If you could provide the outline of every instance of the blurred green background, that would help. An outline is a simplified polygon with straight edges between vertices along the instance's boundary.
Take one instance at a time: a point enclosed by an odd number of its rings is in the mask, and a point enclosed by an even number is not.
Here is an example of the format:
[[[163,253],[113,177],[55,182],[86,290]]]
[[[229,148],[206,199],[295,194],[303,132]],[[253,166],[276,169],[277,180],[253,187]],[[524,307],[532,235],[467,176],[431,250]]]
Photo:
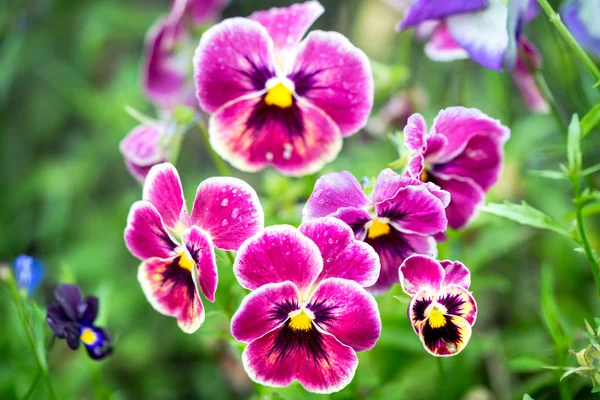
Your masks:
[[[2,0],[0,7],[0,261],[10,263],[20,252],[38,256],[46,266],[46,279],[33,298],[42,309],[53,300],[52,293],[57,282],[74,282],[100,298],[100,325],[106,326],[116,340],[114,355],[102,362],[91,361],[82,349],[74,353],[61,341],[56,343],[48,358],[51,378],[60,399],[155,399],[314,398],[297,384],[281,390],[251,384],[240,364],[240,348],[229,336],[227,315],[235,310],[246,292],[237,285],[227,258],[221,254],[217,305],[209,304],[206,324],[193,335],[182,334],[174,319],[157,314],[147,302],[136,279],[138,262],[125,248],[122,235],[130,205],[141,197],[141,186],[129,176],[117,145],[136,122],[123,110],[126,103],[152,116],[154,107],[143,97],[140,81],[140,61],[145,32],[158,16],[168,12],[169,0]],[[392,297],[402,293],[399,287],[378,298],[383,322],[382,335],[374,350],[359,355],[360,363],[353,383],[330,398],[415,399],[520,399],[526,392],[536,399],[589,398],[590,381],[576,376],[559,383],[560,373],[541,367],[577,364],[567,350],[585,347],[584,320],[600,315],[598,299],[587,261],[565,237],[523,227],[490,215],[482,215],[467,231],[449,234],[450,240],[440,246],[440,257],[461,260],[471,269],[474,294],[479,304],[479,315],[470,344],[459,356],[443,360],[448,378],[439,375],[436,359],[427,355],[406,318],[406,306]],[[533,115],[527,109],[508,75],[489,71],[471,62],[435,63],[424,57],[423,46],[409,33],[395,34],[394,25],[402,15],[378,0],[321,0],[327,11],[312,28],[341,31],[374,60],[377,109],[399,89],[421,87],[427,99],[419,110],[430,122],[441,108],[455,104],[478,108],[512,128],[502,180],[487,198],[493,200],[527,201],[567,226],[572,219],[571,189],[567,181],[552,181],[527,174],[532,169],[555,169],[565,160],[566,131],[553,115]],[[282,177],[270,169],[259,174],[233,173],[249,182],[259,192],[268,224],[300,222],[302,206],[319,174],[346,169],[358,176],[374,176],[400,155],[390,138],[362,132],[346,140],[339,158],[316,176],[295,179]],[[526,27],[526,35],[539,47],[545,63],[542,72],[556,100],[563,125],[575,111],[581,116],[600,100],[592,79],[543,15]],[[8,296],[0,290],[0,399],[22,398],[36,378],[38,369]],[[197,130],[187,133],[177,165],[189,201],[201,179],[217,174]],[[233,0],[224,11],[224,17],[245,16],[256,10],[292,3],[273,0]],[[600,163],[600,131],[595,130],[583,142],[585,167]],[[590,209],[585,219],[592,246],[600,250],[598,210]],[[33,398],[46,398],[45,388],[39,383]],[[586,184],[598,188],[598,177],[591,176]]]

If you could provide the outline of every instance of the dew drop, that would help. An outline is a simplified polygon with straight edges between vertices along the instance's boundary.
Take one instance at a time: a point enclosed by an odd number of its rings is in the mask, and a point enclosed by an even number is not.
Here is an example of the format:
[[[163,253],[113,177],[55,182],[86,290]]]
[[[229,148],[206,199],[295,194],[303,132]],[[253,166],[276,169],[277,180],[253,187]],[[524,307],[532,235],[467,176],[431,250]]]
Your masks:
[[[267,161],[272,161],[273,159],[273,153],[271,152],[266,152],[265,157]]]
[[[221,222],[222,227],[223,226],[227,226],[228,225],[228,221],[227,219],[223,219]]]
[[[227,206],[229,202],[228,198],[224,198],[221,202],[221,204],[220,202],[221,206]]]
[[[313,192],[313,196],[316,198],[319,198],[323,191],[323,189],[318,189]]]
[[[239,210],[238,208],[234,208],[232,212],[232,218],[234,218],[234,219],[239,216]]]
[[[331,238],[329,238],[328,241],[329,244],[333,244],[333,239]]]

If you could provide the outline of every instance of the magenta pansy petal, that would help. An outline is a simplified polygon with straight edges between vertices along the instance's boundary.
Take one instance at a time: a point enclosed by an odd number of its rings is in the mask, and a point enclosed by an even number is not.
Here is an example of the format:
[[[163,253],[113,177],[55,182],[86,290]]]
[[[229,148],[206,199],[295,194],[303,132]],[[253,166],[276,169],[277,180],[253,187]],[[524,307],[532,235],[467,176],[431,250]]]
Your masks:
[[[442,2],[438,0],[417,0],[412,3],[409,9],[405,14],[404,19],[397,29],[401,30],[413,26],[425,21],[440,19],[451,15],[458,14],[468,13],[485,8],[488,5],[487,0],[474,0],[446,1]]]
[[[440,23],[435,29],[424,48],[426,54],[431,60],[435,61],[446,62],[465,59],[469,59],[469,54],[461,47],[456,42],[450,33],[445,23]]]
[[[373,105],[374,87],[372,72],[368,58],[361,50],[357,48],[342,34],[335,32],[312,31],[298,47],[293,67],[287,78],[294,82],[296,95],[309,101],[325,113],[337,124],[343,136],[349,136],[365,126]]]
[[[425,168],[425,159],[422,154],[416,154],[410,158],[407,168],[407,172],[410,177],[414,179],[420,179]]]
[[[166,226],[173,229],[177,227],[180,222],[180,218],[182,214],[187,212],[181,183],[178,172],[172,164],[168,163],[163,163],[153,167],[147,175],[143,190],[143,200],[150,202],[155,206],[162,218]]]
[[[243,243],[238,251],[233,268],[239,283],[245,288],[253,290],[265,284],[289,281],[297,285],[301,292],[306,291],[314,281],[323,269],[323,262],[319,249],[314,242],[302,234],[296,228],[286,225],[279,225],[266,228]]]
[[[377,341],[381,332],[381,323],[377,303],[374,298],[355,281],[337,278],[330,278],[322,281],[317,287],[311,296],[306,307],[314,314],[314,322],[322,330],[332,335],[344,344],[350,346],[356,351],[363,351],[371,349]]]
[[[218,283],[218,275],[213,243],[209,235],[196,226],[192,226],[183,233],[182,240],[192,260],[196,263],[198,270],[197,283],[203,293],[209,301],[213,302],[215,299],[215,295]]]
[[[316,19],[324,12],[323,6],[317,1],[306,1],[308,2],[293,4],[288,7],[275,7],[265,11],[256,11],[247,18],[258,22],[266,28],[274,43],[275,51],[280,62],[285,61],[291,54],[302,38]],[[286,67],[282,62],[281,67]]]
[[[265,28],[257,22],[244,18],[232,18],[223,21],[207,30],[202,36],[193,58],[195,84],[197,98],[202,109],[211,114],[227,103],[247,94],[263,91],[267,80],[275,75],[273,53],[273,43]]]
[[[477,305],[472,295],[465,289],[461,286],[455,285],[444,285],[437,295],[436,302],[444,306],[446,314],[460,317],[465,319],[470,325],[474,325],[477,315]]]
[[[282,310],[288,305],[294,305],[298,307],[300,295],[296,286],[292,282],[286,282],[266,284],[253,291],[244,298],[239,308],[233,316],[231,322],[231,331],[234,338],[239,341],[247,343],[262,336],[268,332],[284,323],[288,318],[289,311],[286,308],[283,313]]]
[[[135,165],[146,166],[155,164],[161,162],[166,158],[166,154],[160,145],[159,140],[161,136],[161,127],[157,125],[144,125],[139,125],[132,129],[120,143],[120,150],[126,160]]]
[[[451,196],[449,192],[445,190],[444,190],[437,185],[432,182],[427,182],[426,181],[425,186],[431,194],[439,199],[442,203],[443,207],[447,207],[449,204],[451,200]]]
[[[412,179],[406,176],[398,174],[389,168],[386,168],[380,172],[376,180],[373,191],[372,196],[373,203],[377,203],[394,198],[401,189],[411,185],[416,186],[421,185],[420,181],[416,179]]]
[[[346,223],[334,218],[320,218],[312,221],[304,222],[299,228],[300,232],[315,242],[321,253],[323,260],[323,269],[316,282],[329,278],[342,278],[354,281],[365,287],[373,285],[379,276],[380,268],[379,258],[371,246],[363,242],[355,240],[353,231]]]
[[[404,292],[410,295],[414,295],[418,292],[424,289],[438,291],[443,283],[445,274],[444,269],[438,261],[431,257],[424,255],[414,255],[407,258],[402,264],[399,269],[400,282]]]
[[[142,166],[134,164],[127,160],[125,160],[125,164],[127,169],[134,178],[143,183],[145,179],[150,170],[154,165],[146,166]],[[163,162],[167,160],[166,159],[161,161]]]
[[[194,25],[201,25],[217,18],[221,13],[221,12],[230,0],[175,0],[175,3],[179,2],[184,4],[184,12],[187,17],[188,15]],[[173,8],[175,8],[174,4]]]
[[[264,214],[258,196],[253,188],[248,184],[240,179],[229,177],[215,177],[204,180],[200,185],[197,190],[190,220],[191,224],[197,225],[209,233],[215,246],[225,250],[237,250],[242,243],[251,236],[255,234],[264,227]]]
[[[320,177],[315,184],[314,189],[303,210],[303,216],[304,220],[327,216],[334,213],[339,209],[345,207],[361,208],[369,205],[370,203],[357,179],[350,173],[346,171],[338,173],[329,173]]]
[[[142,260],[153,257],[169,258],[175,256],[175,250],[178,245],[166,229],[160,215],[154,206],[150,203],[146,201],[138,201],[132,205],[128,216],[126,229],[124,235],[127,247],[133,255]]]
[[[426,146],[427,124],[422,115],[417,113],[413,114],[408,118],[406,127],[404,129],[404,141],[409,150],[421,153],[425,150]]]
[[[473,218],[478,214],[480,207],[484,204],[485,194],[478,185],[468,178],[462,178],[460,179],[431,174],[430,179],[431,181],[450,193],[451,197],[450,204],[445,208],[449,226],[454,229],[461,229],[468,225]]]
[[[294,340],[286,337],[290,333],[284,327],[280,327],[251,342],[243,352],[242,357],[244,367],[250,378],[260,384],[277,387],[287,386],[294,380],[298,380],[306,390],[318,393],[332,393],[340,390],[352,380],[359,360],[351,347],[344,345],[331,335],[313,330],[309,332],[314,335],[315,347],[308,348],[303,342]],[[287,346],[279,344],[284,342]]]
[[[238,169],[251,172],[257,171],[271,164],[278,170],[288,175],[298,176],[316,172],[336,157],[342,147],[342,138],[338,126],[322,111],[303,100],[294,100],[293,106],[288,108],[267,105],[263,97],[248,96],[237,100],[222,108],[213,115],[210,121],[209,130],[211,144],[216,152]]]
[[[510,131],[497,120],[493,119],[476,109],[470,109],[462,107],[450,107],[443,110],[436,116],[432,128],[437,135],[441,135],[445,137],[447,142],[443,149],[435,155],[434,163],[441,163],[446,162],[454,158],[464,150],[473,136],[480,134],[488,136],[503,144],[510,137]]]
[[[204,309],[198,294],[190,271],[179,266],[180,255],[171,259],[151,258],[141,264],[138,271],[138,279],[146,297],[155,310],[163,314],[177,318],[179,327],[186,333],[193,333],[201,326],[205,318]]]
[[[469,289],[471,281],[470,272],[466,266],[460,262],[456,261],[443,260],[438,262],[442,265],[444,270],[445,274],[443,285],[457,285],[462,287],[465,289]]]

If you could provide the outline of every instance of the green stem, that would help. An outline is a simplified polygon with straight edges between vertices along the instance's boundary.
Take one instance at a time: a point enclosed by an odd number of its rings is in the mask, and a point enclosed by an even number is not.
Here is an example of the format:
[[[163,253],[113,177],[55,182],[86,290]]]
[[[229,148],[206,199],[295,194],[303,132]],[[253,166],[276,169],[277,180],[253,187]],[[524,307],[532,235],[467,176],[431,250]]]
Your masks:
[[[208,133],[206,126],[200,121],[197,124],[198,129],[200,132],[204,142],[210,154],[214,164],[221,176],[232,176],[231,172],[228,166],[222,158],[215,152],[210,144]]]
[[[234,259],[233,252],[229,251],[226,251],[227,256],[232,265],[234,264]]]
[[[439,381],[441,386],[440,389],[441,394],[442,392],[442,398],[446,400],[449,396],[448,397],[449,391],[449,384],[446,371],[444,364],[444,358],[440,357],[436,357],[436,359],[439,375],[440,380]]]
[[[537,85],[540,89],[544,97],[548,103],[551,109],[554,118],[561,129],[561,132],[567,132],[567,124],[563,120],[561,116],[554,97],[541,71],[536,71],[534,74],[535,80]]]
[[[538,0],[540,5],[549,18],[551,22],[569,45],[575,52],[582,61],[593,76],[596,82],[600,82],[600,71],[591,59],[568,30],[561,20],[559,15],[554,10],[547,0]]]
[[[580,238],[581,244],[590,263],[591,268],[597,288],[600,297],[600,267],[589,243],[585,229],[582,212],[582,208],[580,200],[579,181],[579,177],[573,179],[574,197],[577,229]]]

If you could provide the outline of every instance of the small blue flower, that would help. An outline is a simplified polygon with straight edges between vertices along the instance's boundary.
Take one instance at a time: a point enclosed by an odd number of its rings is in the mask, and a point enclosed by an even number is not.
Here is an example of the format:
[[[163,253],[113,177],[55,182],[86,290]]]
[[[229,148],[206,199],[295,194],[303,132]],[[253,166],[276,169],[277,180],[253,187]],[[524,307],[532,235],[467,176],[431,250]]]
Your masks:
[[[41,282],[44,276],[44,269],[39,261],[30,256],[22,254],[17,257],[14,262],[14,268],[16,281],[19,288],[26,291],[28,298],[35,291]]]

